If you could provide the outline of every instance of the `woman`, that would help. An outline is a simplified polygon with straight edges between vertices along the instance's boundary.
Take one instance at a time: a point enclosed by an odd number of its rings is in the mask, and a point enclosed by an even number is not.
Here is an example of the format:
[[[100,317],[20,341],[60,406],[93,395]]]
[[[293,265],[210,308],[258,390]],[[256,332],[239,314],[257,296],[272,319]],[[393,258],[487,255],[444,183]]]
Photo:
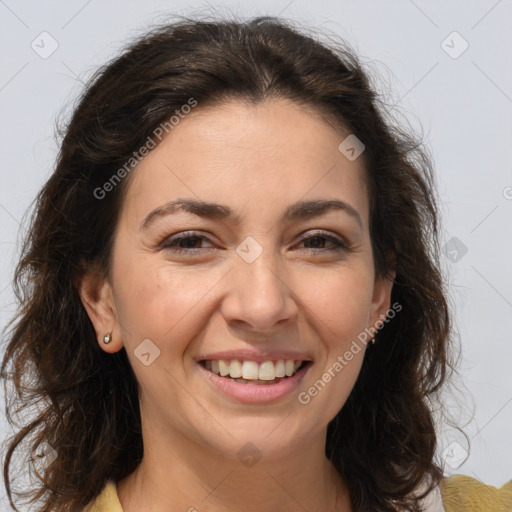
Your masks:
[[[114,510],[127,512],[184,510],[309,511],[420,511],[441,482],[446,511],[462,487],[450,485],[437,461],[433,406],[451,367],[450,317],[438,259],[438,224],[432,163],[413,138],[391,125],[354,53],[342,44],[329,48],[277,18],[258,18],[248,22],[183,20],[156,29],[128,47],[121,56],[98,71],[84,93],[65,132],[55,171],[38,196],[33,220],[16,273],[20,310],[11,330],[1,374],[14,383],[19,403],[26,408],[32,400],[40,406],[36,416],[10,440],[4,467],[7,490],[11,498],[9,469],[14,450],[26,438],[32,438],[31,453],[41,484],[28,495],[43,502],[42,511]]]

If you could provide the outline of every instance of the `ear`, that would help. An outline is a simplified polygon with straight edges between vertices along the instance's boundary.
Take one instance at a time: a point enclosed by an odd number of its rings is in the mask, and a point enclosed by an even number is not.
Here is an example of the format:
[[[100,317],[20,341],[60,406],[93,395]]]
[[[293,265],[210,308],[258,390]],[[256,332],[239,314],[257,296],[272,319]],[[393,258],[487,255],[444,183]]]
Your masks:
[[[372,330],[375,328],[377,332],[379,328],[383,325],[391,304],[391,295],[392,289],[396,275],[396,271],[392,270],[387,277],[377,277],[375,280],[371,305],[369,324],[368,328]]]
[[[75,284],[83,305],[95,329],[97,341],[100,346],[105,352],[114,353],[118,351],[123,347],[112,290],[108,280],[102,276],[96,271],[87,271]],[[107,344],[103,343],[103,338],[107,333],[111,333],[111,342]]]

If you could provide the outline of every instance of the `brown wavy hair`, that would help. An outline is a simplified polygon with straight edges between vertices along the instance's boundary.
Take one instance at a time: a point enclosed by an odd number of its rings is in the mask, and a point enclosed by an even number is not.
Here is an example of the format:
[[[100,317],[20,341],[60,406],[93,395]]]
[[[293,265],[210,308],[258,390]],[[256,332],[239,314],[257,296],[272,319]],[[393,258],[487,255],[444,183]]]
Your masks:
[[[7,418],[15,426],[14,413],[26,412],[8,442],[4,465],[4,479],[11,507],[16,510],[11,491],[11,465],[16,449],[30,442],[21,452],[30,458],[21,465],[39,480],[18,496],[42,503],[40,511],[78,512],[99,494],[109,478],[118,482],[134,471],[142,459],[143,445],[138,397],[139,387],[124,349],[109,355],[99,348],[93,326],[80,300],[75,283],[91,268],[108,278],[113,236],[130,174],[113,187],[104,201],[94,194],[152,136],[153,131],[193,97],[201,108],[236,97],[255,104],[269,98],[286,98],[317,111],[329,122],[346,128],[364,143],[363,161],[366,167],[370,208],[370,232],[377,276],[388,276],[396,269],[391,301],[400,303],[402,311],[378,331],[376,345],[368,345],[359,377],[345,405],[328,425],[326,454],[347,483],[354,511],[421,511],[420,499],[443,478],[443,470],[436,460],[437,443],[433,403],[440,407],[439,392],[453,366],[451,316],[440,263],[439,215],[432,159],[417,137],[393,122],[390,112],[376,92],[355,51],[344,40],[332,36],[328,42],[289,21],[269,16],[247,20],[180,18],[157,25],[125,46],[121,54],[97,70],[88,82],[64,128],[59,129],[60,149],[54,170],[36,198],[14,277],[14,289],[19,308],[8,326],[6,351],[0,372],[5,384]],[[59,455],[43,474],[34,471],[34,453],[47,442]],[[417,492],[425,482],[429,485],[422,495]]]

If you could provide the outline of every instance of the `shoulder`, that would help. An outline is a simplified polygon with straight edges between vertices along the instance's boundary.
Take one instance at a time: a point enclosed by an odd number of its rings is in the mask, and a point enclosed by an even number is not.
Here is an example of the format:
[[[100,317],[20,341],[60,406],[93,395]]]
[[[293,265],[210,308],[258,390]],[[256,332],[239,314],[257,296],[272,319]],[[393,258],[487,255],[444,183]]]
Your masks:
[[[86,507],[83,512],[123,512],[118,496],[116,484],[113,480],[108,480],[102,491],[95,500]]]
[[[425,498],[422,504],[425,512],[479,512],[483,511],[508,512],[512,511],[512,480],[510,480],[499,489],[466,475],[458,474],[442,479],[438,487]],[[116,484],[110,479],[100,494],[83,512],[123,512],[118,498]]]
[[[512,479],[499,488],[489,485],[467,475],[457,474],[441,480],[439,488],[445,512],[478,512],[482,511],[505,512],[510,512],[512,509]]]

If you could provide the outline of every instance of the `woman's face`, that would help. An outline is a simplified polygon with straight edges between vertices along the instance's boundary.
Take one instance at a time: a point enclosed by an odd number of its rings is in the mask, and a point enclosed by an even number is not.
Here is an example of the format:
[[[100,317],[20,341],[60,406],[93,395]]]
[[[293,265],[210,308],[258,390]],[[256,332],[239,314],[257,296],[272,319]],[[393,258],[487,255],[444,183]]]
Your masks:
[[[327,424],[343,406],[357,378],[366,349],[360,335],[388,311],[392,282],[375,279],[369,231],[369,204],[362,159],[349,160],[338,147],[350,132],[340,133],[309,110],[287,100],[270,100],[256,106],[234,101],[202,109],[200,104],[134,169],[116,230],[111,280],[102,287],[103,314],[90,313],[99,336],[111,330],[113,341],[102,349],[112,353],[124,347],[141,388],[140,400],[143,423],[171,441],[188,440],[206,448],[234,455],[249,441],[269,458],[281,456],[324,437]],[[280,375],[287,360],[310,361],[293,377],[282,377],[277,383],[251,384],[212,374],[234,361],[228,368],[236,378],[239,367],[248,378],[272,379],[275,371]],[[323,208],[322,203],[337,200],[339,207]],[[180,199],[184,207],[170,206]]]

